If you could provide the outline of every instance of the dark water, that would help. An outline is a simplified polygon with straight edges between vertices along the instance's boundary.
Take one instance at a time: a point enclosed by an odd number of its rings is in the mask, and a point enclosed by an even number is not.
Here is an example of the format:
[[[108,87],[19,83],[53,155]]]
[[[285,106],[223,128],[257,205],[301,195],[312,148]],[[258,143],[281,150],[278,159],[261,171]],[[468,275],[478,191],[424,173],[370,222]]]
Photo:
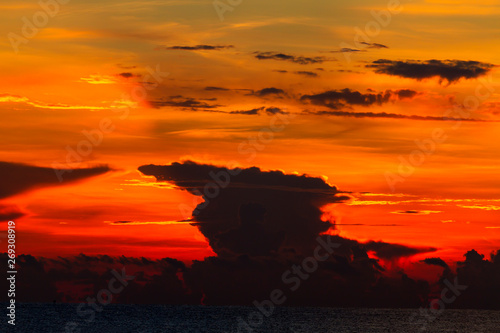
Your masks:
[[[500,311],[468,310],[445,310],[441,313],[434,313],[417,309],[341,309],[319,308],[275,308],[268,317],[270,310],[264,315],[253,307],[231,307],[120,305],[106,305],[96,312],[86,305],[81,307],[79,313],[77,304],[17,304],[16,326],[6,325],[6,315],[3,315],[2,332],[42,333],[49,332],[79,332],[83,333],[104,332],[143,333],[170,332],[176,333],[207,332],[275,332],[301,333],[344,332],[354,333],[377,332],[483,332],[500,333]]]

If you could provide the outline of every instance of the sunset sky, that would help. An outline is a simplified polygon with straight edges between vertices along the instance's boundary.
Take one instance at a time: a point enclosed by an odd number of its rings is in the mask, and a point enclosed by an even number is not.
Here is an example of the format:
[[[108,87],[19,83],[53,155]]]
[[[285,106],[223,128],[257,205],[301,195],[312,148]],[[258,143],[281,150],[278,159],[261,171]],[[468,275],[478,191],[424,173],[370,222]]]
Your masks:
[[[239,4],[206,0],[93,1],[73,0],[50,9],[53,14],[34,31],[25,25],[43,10],[37,2],[23,0],[0,6],[0,23],[4,37],[1,41],[0,122],[2,186],[0,201],[0,219],[16,221],[18,253],[49,257],[84,254],[160,258],[168,256],[187,262],[215,254],[202,233],[186,219],[202,200],[170,182],[161,182],[138,171],[140,165],[167,165],[188,160],[202,164],[247,168],[252,167],[320,178],[352,198],[322,207],[324,219],[336,224],[328,233],[363,242],[378,241],[436,250],[403,259],[413,263],[431,255],[451,262],[463,259],[463,254],[473,248],[487,256],[500,245],[500,188],[498,132],[500,128],[500,74],[498,69],[500,0],[332,1],[243,1]],[[34,172],[23,170],[18,164],[57,169],[88,168],[89,173],[76,174],[70,183],[50,181]],[[26,178],[29,185],[17,188],[17,179]]]

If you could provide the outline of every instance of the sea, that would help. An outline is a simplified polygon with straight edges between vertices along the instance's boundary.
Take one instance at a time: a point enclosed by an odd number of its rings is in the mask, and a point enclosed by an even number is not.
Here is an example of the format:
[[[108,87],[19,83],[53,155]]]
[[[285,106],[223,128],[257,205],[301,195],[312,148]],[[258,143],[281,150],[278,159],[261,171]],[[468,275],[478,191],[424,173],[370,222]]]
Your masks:
[[[62,332],[101,333],[113,332],[128,333],[196,333],[200,332],[229,333],[249,332],[256,333],[280,332],[287,333],[323,333],[337,332],[341,333],[398,332],[438,332],[500,333],[500,311],[488,310],[464,310],[444,309],[439,311],[426,309],[385,309],[286,307],[266,308],[223,306],[175,306],[153,305],[122,305],[112,304],[92,308],[85,304],[22,304],[16,304],[15,326],[7,323],[8,317],[4,314],[1,332],[42,333]],[[6,303],[3,304],[4,313],[7,313]]]

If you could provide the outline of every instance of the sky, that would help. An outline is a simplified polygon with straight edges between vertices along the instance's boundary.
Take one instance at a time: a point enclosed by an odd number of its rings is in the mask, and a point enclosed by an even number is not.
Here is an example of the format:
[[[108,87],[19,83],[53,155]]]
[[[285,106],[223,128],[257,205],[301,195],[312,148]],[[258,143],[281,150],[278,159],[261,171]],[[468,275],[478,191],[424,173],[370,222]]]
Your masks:
[[[204,200],[185,183],[184,165],[213,166],[216,171],[258,167],[260,175],[273,170],[285,177],[282,187],[303,176],[333,192],[306,210],[308,197],[303,193],[289,196],[288,206],[276,201],[276,208],[289,212],[304,207],[305,218],[320,219],[330,226],[318,232],[366,244],[370,256],[392,266],[394,257],[384,257],[373,244],[398,244],[417,251],[396,257],[415,277],[423,259],[436,256],[452,264],[472,249],[487,256],[500,247],[498,149],[500,76],[497,65],[500,1],[316,1],[292,0],[285,2],[184,0],[142,1],[53,1],[44,8],[37,2],[23,0],[0,5],[0,24],[5,37],[0,42],[1,69],[0,94],[1,177],[0,216],[3,224],[16,220],[18,253],[42,257],[75,256],[79,254],[178,259],[186,263],[222,254],[224,245],[202,221],[191,213]],[[260,192],[224,191],[264,205],[274,202],[264,182]],[[165,172],[140,172],[140,166],[165,166]],[[175,163],[181,166],[178,174],[170,174]],[[241,176],[250,188],[253,182]]]

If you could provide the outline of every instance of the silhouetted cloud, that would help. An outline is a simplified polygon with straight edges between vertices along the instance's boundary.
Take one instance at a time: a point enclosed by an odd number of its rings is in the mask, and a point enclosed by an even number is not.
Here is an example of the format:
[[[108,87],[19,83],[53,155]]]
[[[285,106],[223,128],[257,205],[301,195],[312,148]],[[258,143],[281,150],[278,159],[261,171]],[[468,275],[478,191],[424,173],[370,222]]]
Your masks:
[[[140,76],[129,72],[125,72],[117,74],[117,75],[121,77],[126,78],[138,77]]]
[[[336,59],[333,59],[321,56],[311,57],[298,56],[287,54],[276,52],[262,52],[256,51],[258,52],[254,52],[256,58],[260,60],[270,60],[287,61],[303,65],[321,63],[328,61],[332,61]]]
[[[163,166],[149,165],[141,166],[138,170],[146,175],[155,176],[158,181],[169,181],[195,195],[200,195],[206,200],[193,211],[193,221],[205,236],[216,253],[220,254],[226,251],[248,254],[269,254],[272,249],[277,250],[280,246],[291,247],[299,251],[313,246],[318,235],[332,227],[332,223],[322,221],[320,207],[328,203],[341,202],[349,198],[327,183],[323,179],[302,175],[287,175],[280,171],[263,171],[255,167],[244,169],[229,169],[187,161]],[[219,187],[217,196],[210,198],[203,194],[205,187],[215,175],[230,177],[221,181],[228,183],[225,187]]]
[[[406,210],[402,211],[395,211],[390,213],[397,214],[401,214],[418,215],[428,215],[434,213],[439,213],[442,211],[438,211],[420,210]]]
[[[296,71],[293,73],[300,75],[302,75],[312,77],[318,77],[318,74],[314,72],[308,71]]]
[[[281,114],[287,114],[287,112],[277,107],[259,107],[261,108],[256,108],[248,110],[241,110],[231,111],[228,113],[233,114],[256,115],[259,115],[263,111],[270,115]]]
[[[450,268],[449,267],[447,263],[443,260],[441,258],[436,257],[432,258],[427,258],[423,260],[420,261],[429,265],[433,265],[442,267],[446,269]]]
[[[0,188],[0,198],[4,198],[27,191],[43,187],[62,185],[106,173],[111,170],[108,166],[98,166],[89,168],[73,169],[65,169],[55,170],[51,168],[32,166],[24,164],[5,162],[0,162],[0,182],[2,185]],[[61,175],[65,176],[60,179]]]
[[[164,166],[146,165],[138,168],[144,175],[155,176],[158,181],[168,181],[185,190],[204,199],[196,208],[192,214],[194,223],[207,238],[212,249],[220,256],[237,255],[241,254],[262,256],[290,250],[296,253],[307,253],[313,249],[317,241],[317,236],[335,227],[332,221],[323,221],[321,207],[327,204],[342,202],[350,198],[322,179],[305,175],[287,175],[280,171],[263,171],[255,167],[244,169],[229,169],[187,161]],[[398,244],[372,241],[362,244],[354,240],[336,237],[335,242],[345,245],[344,254],[349,255],[352,247],[363,247],[376,253],[379,258],[391,260],[398,257],[433,251],[433,248],[413,248]]]
[[[231,111],[228,113],[232,114],[236,114],[253,115],[258,115],[260,111],[264,110],[265,107],[259,107],[261,108],[256,108],[248,110],[243,110]]]
[[[365,67],[373,68],[376,73],[384,74],[420,80],[435,77],[439,77],[440,83],[444,80],[451,84],[456,82],[462,78],[467,79],[476,78],[485,74],[491,70],[494,66],[493,64],[474,61],[448,60],[432,60],[422,61],[416,60],[396,61],[384,59],[380,59]]]
[[[378,241],[371,241],[364,244],[366,250],[371,251],[375,251],[377,256],[382,259],[387,259],[391,260],[395,258],[412,256],[416,254],[423,253],[433,252],[438,249],[432,247],[416,248],[405,246],[405,245],[389,243]]]
[[[283,110],[283,109],[276,107],[269,107],[265,109],[267,113],[272,115],[277,114],[287,114],[289,113]]]
[[[375,43],[361,42],[359,43],[365,45],[369,48],[376,49],[389,48],[389,47],[383,44]]]
[[[351,48],[341,48],[341,49],[330,51],[330,53],[341,53],[362,52],[366,52],[366,50],[357,49]]]
[[[186,50],[190,51],[203,50],[220,50],[234,48],[234,46],[232,45],[197,45],[193,46],[173,46],[165,47],[165,49],[170,50]]]
[[[416,120],[431,121],[454,121],[458,122],[462,121],[471,122],[490,122],[485,120],[470,118],[439,117],[435,116],[429,116],[409,115],[390,113],[382,112],[378,113],[374,112],[360,112],[338,111],[306,111],[305,113],[309,114],[331,116],[349,117],[358,118],[377,118],[400,119]]]
[[[0,222],[2,222],[14,220],[25,215],[25,213],[21,211],[18,207],[14,205],[0,204]]]
[[[260,97],[264,97],[272,95],[278,96],[282,96],[286,95],[285,91],[281,89],[273,87],[268,87],[270,88],[265,88],[251,93],[251,95],[259,96]]]
[[[160,100],[150,101],[150,104],[155,107],[176,107],[180,108],[189,109],[193,111],[201,110],[214,109],[222,105],[216,104],[212,104],[206,103],[203,99],[199,99],[177,95],[175,96],[171,96],[165,99]]]
[[[358,91],[354,91],[348,88],[340,90],[332,90],[317,94],[311,95],[303,95],[300,99],[300,101],[316,105],[325,106],[331,109],[338,110],[345,108],[350,108],[350,106],[357,105],[362,106],[381,105],[388,102],[392,99],[401,99],[414,97],[417,93],[415,91],[407,89],[394,91],[390,90],[386,90],[385,92],[373,93],[367,93],[365,94]]]
[[[230,89],[225,88],[221,87],[208,86],[203,90],[212,91],[229,91]]]

